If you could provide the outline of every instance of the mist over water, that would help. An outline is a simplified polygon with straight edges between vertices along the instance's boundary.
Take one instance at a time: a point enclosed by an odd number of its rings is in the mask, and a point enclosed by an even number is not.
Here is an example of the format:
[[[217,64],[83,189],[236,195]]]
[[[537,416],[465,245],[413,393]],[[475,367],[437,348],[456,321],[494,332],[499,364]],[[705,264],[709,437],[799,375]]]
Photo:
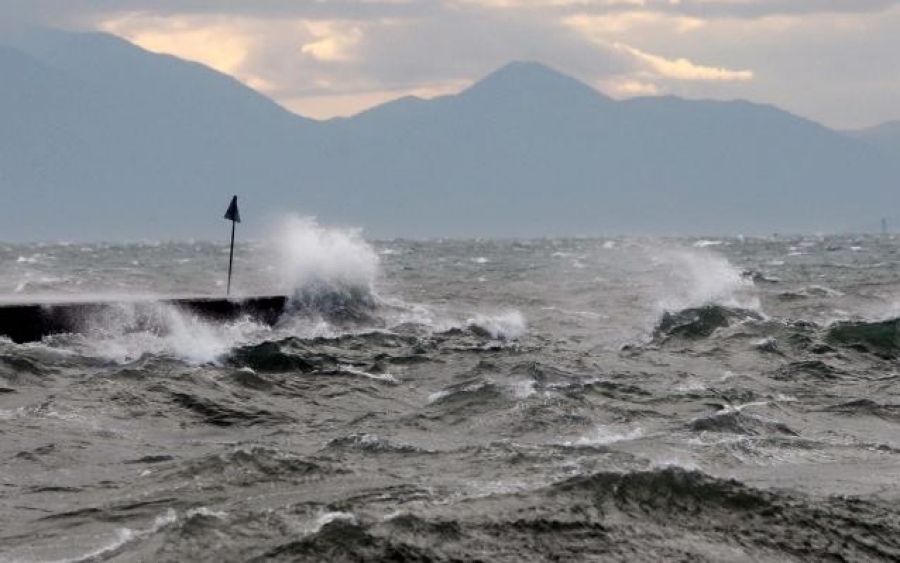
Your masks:
[[[900,341],[893,318],[900,300],[900,264],[894,239],[881,237],[689,240],[591,239],[496,241],[366,241],[356,231],[326,228],[311,219],[287,218],[268,238],[237,245],[234,288],[243,295],[290,294],[291,306],[274,327],[251,322],[211,323],[154,300],[119,304],[85,323],[84,331],[19,346],[0,338],[0,452],[6,505],[0,512],[0,560],[24,562],[134,560],[551,560],[890,560],[900,556],[897,368]],[[86,299],[95,296],[222,295],[228,246],[205,243],[142,243],[122,245],[0,245],[0,291],[11,299]]]

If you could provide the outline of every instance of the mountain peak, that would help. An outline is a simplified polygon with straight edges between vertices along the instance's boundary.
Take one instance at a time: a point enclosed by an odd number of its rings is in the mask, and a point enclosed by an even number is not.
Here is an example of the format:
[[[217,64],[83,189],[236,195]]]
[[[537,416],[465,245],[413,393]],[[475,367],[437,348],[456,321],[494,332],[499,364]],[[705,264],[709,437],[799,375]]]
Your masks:
[[[599,100],[610,100],[605,96],[581,81],[538,62],[530,61],[513,61],[496,70],[474,84],[465,94],[472,96],[499,96],[504,98],[525,96],[551,99],[555,98],[566,99],[577,97],[595,102]]]

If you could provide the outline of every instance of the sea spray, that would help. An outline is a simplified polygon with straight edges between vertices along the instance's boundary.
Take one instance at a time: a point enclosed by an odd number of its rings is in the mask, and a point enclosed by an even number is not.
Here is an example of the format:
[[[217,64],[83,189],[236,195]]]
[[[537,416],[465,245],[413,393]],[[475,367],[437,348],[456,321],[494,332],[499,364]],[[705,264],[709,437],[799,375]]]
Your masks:
[[[226,323],[218,323],[207,321],[172,304],[154,302],[150,303],[122,303],[111,305],[105,313],[86,319],[85,334],[78,339],[81,351],[119,363],[129,363],[147,354],[172,356],[192,365],[215,363],[234,346],[271,333],[271,329],[248,318]]]
[[[674,311],[711,304],[716,304],[747,309],[759,309],[759,299],[752,293],[753,283],[742,275],[741,270],[732,265],[726,258],[708,250],[696,249],[670,249],[654,253],[652,259],[660,273],[660,294],[657,301],[659,309],[663,311]]]
[[[512,310],[493,315],[477,314],[466,322],[470,330],[496,340],[519,340],[525,333],[527,328],[527,324],[523,315],[518,310]]]
[[[651,274],[652,284],[648,288],[648,304],[653,307],[652,317],[656,319],[665,312],[675,312],[690,308],[714,305],[744,309],[758,310],[760,306],[759,298],[755,295],[753,282],[741,275],[741,270],[733,265],[725,257],[705,248],[647,248],[647,253],[652,267]]]
[[[615,341],[622,346],[651,339],[665,315],[709,306],[758,312],[761,306],[753,281],[742,276],[742,271],[711,247],[686,247],[662,241],[642,241],[630,245],[627,252],[619,252],[613,271],[619,271],[621,287],[627,287],[632,296],[629,318],[632,324],[620,328],[621,336]]]
[[[280,285],[291,294],[292,304],[295,309],[319,314],[326,317],[336,317],[341,320],[357,320],[369,314],[376,305],[375,284],[380,273],[380,261],[377,253],[361,236],[358,230],[321,227],[314,218],[304,218],[289,216],[282,220],[275,231],[273,242],[279,262]]]

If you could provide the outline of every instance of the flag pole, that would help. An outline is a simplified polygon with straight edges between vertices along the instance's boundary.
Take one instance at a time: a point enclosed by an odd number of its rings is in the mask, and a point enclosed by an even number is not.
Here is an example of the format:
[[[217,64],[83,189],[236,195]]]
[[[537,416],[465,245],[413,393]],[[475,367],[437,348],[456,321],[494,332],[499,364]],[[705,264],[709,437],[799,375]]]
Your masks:
[[[235,232],[236,224],[241,221],[237,201],[237,196],[234,195],[224,217],[226,219],[232,221],[232,226],[228,273],[226,296],[230,296],[230,291],[232,276],[234,249]]]
[[[232,275],[234,248],[235,233],[236,221],[232,221],[232,228],[231,237],[230,252],[229,261],[228,276],[226,296],[230,296],[230,290]]]

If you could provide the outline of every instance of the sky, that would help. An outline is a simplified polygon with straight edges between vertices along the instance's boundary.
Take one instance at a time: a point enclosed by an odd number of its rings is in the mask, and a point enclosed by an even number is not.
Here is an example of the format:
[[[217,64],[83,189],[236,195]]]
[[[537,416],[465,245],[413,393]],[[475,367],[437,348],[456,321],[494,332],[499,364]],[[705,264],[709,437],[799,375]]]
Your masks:
[[[772,104],[838,129],[861,128],[900,118],[900,0],[244,0],[0,0],[0,27],[42,26],[113,33],[150,50],[201,62],[230,75],[301,115],[318,119],[350,115],[406,94],[431,97],[460,91],[488,73],[513,60],[535,60],[572,75],[615,98],[652,95],[674,95],[691,98],[743,99]]]

